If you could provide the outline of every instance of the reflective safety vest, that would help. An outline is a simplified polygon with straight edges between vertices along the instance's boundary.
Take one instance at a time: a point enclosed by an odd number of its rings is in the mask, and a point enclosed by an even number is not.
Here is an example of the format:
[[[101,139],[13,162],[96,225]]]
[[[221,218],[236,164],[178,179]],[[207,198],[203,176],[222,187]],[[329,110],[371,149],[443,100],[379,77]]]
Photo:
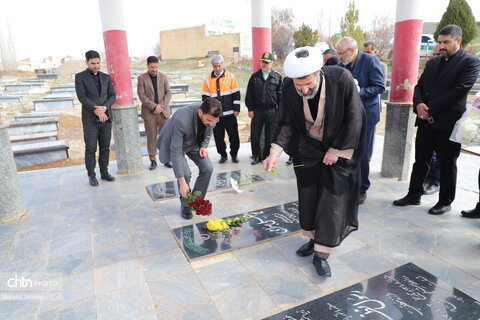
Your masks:
[[[233,74],[225,70],[219,77],[216,77],[213,71],[205,79],[203,83],[202,94],[202,101],[209,97],[215,97],[221,102],[222,106],[222,116],[234,115],[233,114],[234,111],[240,112],[240,92],[236,78]]]

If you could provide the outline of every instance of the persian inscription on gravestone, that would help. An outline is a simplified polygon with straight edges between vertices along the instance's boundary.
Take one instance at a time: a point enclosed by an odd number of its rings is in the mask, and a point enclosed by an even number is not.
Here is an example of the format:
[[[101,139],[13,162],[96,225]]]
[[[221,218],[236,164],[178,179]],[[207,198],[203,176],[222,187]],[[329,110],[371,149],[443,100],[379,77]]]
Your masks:
[[[412,263],[408,263],[402,266],[328,295],[267,318],[269,320],[307,320],[311,319],[326,320],[336,319],[341,320],[434,320],[438,319],[451,320],[480,320],[480,302],[446,283]]]
[[[168,199],[180,196],[178,188],[176,181],[169,181],[155,184],[147,185],[146,188],[153,201]],[[213,176],[208,187],[208,191],[213,191],[217,190],[224,189],[231,187],[230,180],[231,178],[237,181],[238,184],[242,184],[247,180],[246,176],[242,177],[242,170],[235,170],[235,171],[220,173]],[[264,181],[264,179],[258,175],[254,175],[248,182],[252,182],[253,183],[257,182]],[[193,180],[190,184],[193,185]]]
[[[298,206],[297,202],[291,202],[281,205],[267,208],[242,214],[230,216],[228,219],[243,216],[248,219],[241,227],[237,227],[224,232],[211,232],[206,229],[206,221],[196,224],[177,228],[173,230],[175,237],[189,260],[195,259],[229,251],[274,238],[284,236],[296,231],[300,230],[298,210]]]

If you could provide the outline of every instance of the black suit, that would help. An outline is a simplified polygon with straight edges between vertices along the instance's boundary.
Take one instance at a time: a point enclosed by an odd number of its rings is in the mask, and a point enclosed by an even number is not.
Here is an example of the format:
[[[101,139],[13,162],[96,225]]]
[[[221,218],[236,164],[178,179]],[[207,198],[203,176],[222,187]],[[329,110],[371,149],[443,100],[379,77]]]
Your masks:
[[[422,185],[428,172],[432,154],[435,150],[440,161],[440,185],[439,202],[443,205],[449,205],[455,199],[456,178],[457,172],[456,161],[460,152],[461,145],[449,140],[451,133],[456,122],[466,109],[466,101],[468,93],[477,79],[480,69],[480,60],[466,53],[461,49],[446,62],[441,56],[429,60],[415,88],[413,100],[413,109],[415,113],[418,104],[425,103],[429,109],[430,122],[417,117],[415,125],[418,126],[416,139],[415,154],[415,159],[409,187],[409,194],[415,197],[420,197],[423,193]]]
[[[99,146],[99,161],[100,171],[102,175],[108,172],[109,152],[111,136],[112,120],[113,113],[111,107],[116,100],[116,96],[110,76],[102,72],[97,73],[100,85],[100,94],[97,88],[94,78],[91,72],[88,69],[75,75],[75,86],[77,96],[82,105],[82,120],[84,132],[85,150],[85,164],[89,176],[95,175],[95,157],[97,142]],[[108,121],[102,123],[96,115],[94,106],[103,106],[107,108],[106,113]]]

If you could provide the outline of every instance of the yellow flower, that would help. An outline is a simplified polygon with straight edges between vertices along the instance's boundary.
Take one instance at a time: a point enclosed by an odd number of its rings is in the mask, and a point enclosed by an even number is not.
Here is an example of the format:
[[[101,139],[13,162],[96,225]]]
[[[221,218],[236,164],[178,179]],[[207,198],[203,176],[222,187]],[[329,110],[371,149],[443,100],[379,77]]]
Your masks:
[[[229,226],[223,219],[219,218],[217,219],[212,219],[208,221],[206,226],[208,230],[213,231],[222,231],[230,228],[229,227]]]

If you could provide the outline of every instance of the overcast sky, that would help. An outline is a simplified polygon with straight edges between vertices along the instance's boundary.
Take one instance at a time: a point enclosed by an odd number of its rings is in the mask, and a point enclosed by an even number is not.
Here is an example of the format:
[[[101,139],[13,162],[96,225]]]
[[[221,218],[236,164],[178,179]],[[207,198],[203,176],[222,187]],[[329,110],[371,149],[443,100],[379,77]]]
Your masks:
[[[0,0],[0,29],[4,32],[9,29],[14,39],[18,58],[39,58],[51,55],[61,57],[69,54],[81,58],[84,52],[90,49],[104,51],[98,0]],[[249,0],[124,0],[124,15],[129,45],[130,56],[147,56],[153,53],[153,47],[159,40],[159,31],[195,25],[220,23],[225,20],[231,20],[236,28],[246,30],[251,29],[251,5]],[[295,17],[295,26],[305,23],[316,29],[320,22],[325,32],[335,33],[339,31],[339,20],[345,13],[349,0],[303,0],[299,1],[285,0],[273,0],[272,5],[281,8],[291,7],[293,2],[299,6],[292,7]],[[395,20],[396,0],[356,0],[355,2],[360,14],[360,24],[365,30],[369,29],[375,16],[390,15]],[[439,21],[448,4],[449,0],[420,0],[423,21]],[[467,0],[477,20],[480,20],[480,0]]]

